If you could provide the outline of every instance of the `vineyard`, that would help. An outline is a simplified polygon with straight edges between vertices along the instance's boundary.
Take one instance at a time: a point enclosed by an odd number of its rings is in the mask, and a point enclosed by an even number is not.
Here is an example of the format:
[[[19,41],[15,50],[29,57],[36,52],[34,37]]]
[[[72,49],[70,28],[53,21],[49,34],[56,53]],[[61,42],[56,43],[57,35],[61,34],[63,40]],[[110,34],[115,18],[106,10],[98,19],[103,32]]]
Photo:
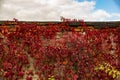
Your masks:
[[[96,29],[96,28],[85,25],[84,21],[80,21],[78,22],[82,25],[81,26],[76,28],[68,26],[69,22],[70,21],[63,21],[63,23],[59,23],[55,24],[50,23],[46,26],[47,25],[39,25],[35,23],[26,23],[15,20],[14,23],[17,23],[11,27],[4,24],[3,23],[0,27],[0,80],[117,80],[120,76],[120,26],[113,27],[111,28],[107,27],[100,29]],[[5,22],[9,24],[9,21]]]

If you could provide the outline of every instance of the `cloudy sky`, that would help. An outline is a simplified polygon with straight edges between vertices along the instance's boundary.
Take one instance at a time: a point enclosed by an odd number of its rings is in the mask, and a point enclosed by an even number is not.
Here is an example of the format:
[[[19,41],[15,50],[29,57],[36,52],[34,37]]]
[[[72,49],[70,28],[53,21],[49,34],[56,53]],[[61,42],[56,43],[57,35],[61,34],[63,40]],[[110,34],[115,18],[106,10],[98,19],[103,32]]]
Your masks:
[[[120,21],[120,0],[0,0],[0,20],[12,20],[14,18],[18,19],[20,21],[58,21],[60,20],[60,16],[62,16],[66,18],[75,19],[84,19],[86,21],[108,21],[113,20]]]

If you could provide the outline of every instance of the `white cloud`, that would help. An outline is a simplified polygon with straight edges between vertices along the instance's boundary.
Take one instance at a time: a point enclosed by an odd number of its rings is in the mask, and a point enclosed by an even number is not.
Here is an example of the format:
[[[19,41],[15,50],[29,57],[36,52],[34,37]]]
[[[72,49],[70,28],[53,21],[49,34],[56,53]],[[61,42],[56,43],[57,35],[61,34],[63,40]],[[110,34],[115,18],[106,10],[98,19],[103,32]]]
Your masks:
[[[120,13],[112,13],[110,19],[108,20],[119,21],[120,21]]]
[[[120,13],[113,13],[112,16],[119,17],[120,20]]]
[[[105,20],[107,18],[111,17],[111,15],[105,11],[103,10],[97,10],[90,15],[92,15],[91,19],[92,17],[94,21],[95,19],[98,20]]]
[[[104,10],[95,10],[94,8],[96,3],[93,1],[89,1],[79,2],[76,0],[4,0],[1,5],[0,12],[0,20],[10,20],[14,18],[16,18],[20,20],[33,20],[37,21],[41,20],[43,21],[47,21],[54,20],[52,21],[59,20],[60,20],[60,16],[63,16],[67,18],[72,18],[88,20],[105,20],[111,17],[112,16],[111,15]],[[117,16],[115,15],[116,14],[112,15],[113,16]]]

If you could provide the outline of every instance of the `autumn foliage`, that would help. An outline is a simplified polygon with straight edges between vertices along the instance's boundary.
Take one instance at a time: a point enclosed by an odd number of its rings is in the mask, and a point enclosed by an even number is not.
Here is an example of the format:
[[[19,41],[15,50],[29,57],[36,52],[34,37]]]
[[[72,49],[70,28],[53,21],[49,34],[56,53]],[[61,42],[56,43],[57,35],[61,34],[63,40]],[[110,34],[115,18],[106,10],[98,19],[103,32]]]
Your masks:
[[[120,27],[112,28],[97,29],[89,28],[81,21],[79,21],[82,25],[79,31],[76,31],[75,28],[67,26],[69,22],[64,21],[63,23],[54,24],[50,24],[46,26],[42,25],[41,26],[36,24],[37,23],[24,23],[17,21],[13,21],[17,24],[13,26],[15,27],[10,27],[5,24],[3,24],[0,28],[0,77],[2,77],[6,80],[22,80],[23,78],[27,80],[34,80],[35,76],[38,80],[112,80],[117,78],[120,74]]]

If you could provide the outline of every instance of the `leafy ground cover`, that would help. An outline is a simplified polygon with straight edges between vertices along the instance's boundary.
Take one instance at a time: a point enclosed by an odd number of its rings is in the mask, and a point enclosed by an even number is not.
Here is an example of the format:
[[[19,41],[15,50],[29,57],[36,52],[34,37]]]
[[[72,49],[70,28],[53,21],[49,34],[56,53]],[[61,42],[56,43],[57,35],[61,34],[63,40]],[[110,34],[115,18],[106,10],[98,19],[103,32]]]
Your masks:
[[[59,23],[61,24],[51,24],[47,26],[41,26],[34,23],[22,23],[18,21],[15,20],[16,25],[13,26],[15,27],[10,27],[5,24],[3,24],[0,28],[0,77],[5,79],[6,80],[110,80],[117,79],[120,75],[120,27],[99,29],[89,28],[85,25],[83,21],[79,21],[82,25],[80,30],[76,30],[75,28],[71,27],[68,26],[69,21],[62,21],[66,24]]]

